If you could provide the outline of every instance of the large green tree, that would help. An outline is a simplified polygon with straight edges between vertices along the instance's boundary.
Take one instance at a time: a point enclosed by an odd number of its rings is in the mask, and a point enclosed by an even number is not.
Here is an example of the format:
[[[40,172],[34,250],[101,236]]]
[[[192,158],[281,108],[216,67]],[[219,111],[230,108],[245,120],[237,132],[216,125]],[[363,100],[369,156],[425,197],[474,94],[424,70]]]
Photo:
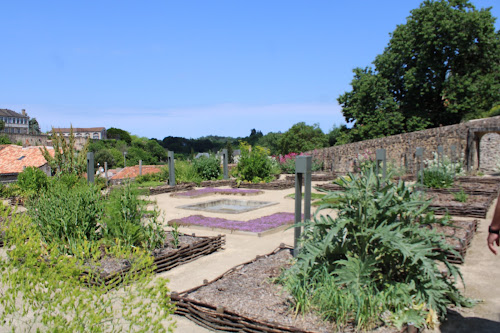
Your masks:
[[[338,100],[342,107],[346,121],[353,124],[350,134],[351,141],[356,141],[451,124],[480,116],[491,109],[500,99],[500,32],[495,30],[494,24],[495,20],[489,9],[477,10],[469,1],[459,0],[445,0],[433,1],[427,0],[422,3],[420,7],[411,11],[406,23],[398,26],[392,34],[390,42],[382,54],[378,55],[373,63],[375,68],[356,68],[351,91],[340,96]]]
[[[124,130],[116,128],[108,128],[106,132],[107,138],[110,139],[122,140],[126,142],[126,143],[130,145],[132,141],[132,139],[130,133]]]
[[[299,122],[291,127],[289,130],[282,135],[279,141],[280,153],[283,154],[287,154],[292,152],[297,153],[313,150],[319,148],[328,147],[328,137],[323,133],[318,124],[308,125],[304,122]]]

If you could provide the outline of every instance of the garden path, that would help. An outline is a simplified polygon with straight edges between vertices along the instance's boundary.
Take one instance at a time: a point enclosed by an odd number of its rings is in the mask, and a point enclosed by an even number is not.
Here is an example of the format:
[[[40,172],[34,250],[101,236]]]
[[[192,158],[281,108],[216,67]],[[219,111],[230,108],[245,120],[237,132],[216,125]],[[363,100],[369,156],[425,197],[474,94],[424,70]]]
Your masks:
[[[492,217],[495,201],[490,209],[487,218],[480,221],[479,227],[466,257],[465,264],[461,265],[464,278],[466,285],[465,294],[469,297],[483,301],[471,309],[451,309],[448,320],[438,329],[429,332],[500,332],[500,296],[497,292],[497,286],[500,279],[500,271],[499,258],[490,253],[486,246],[487,229]],[[282,243],[293,245],[293,230],[289,229],[260,237],[238,234],[226,234],[227,243],[224,250],[199,259],[195,261],[173,269],[160,275],[170,280],[169,286],[171,290],[180,292],[202,284],[204,279],[210,280],[214,279],[233,267],[244,262],[252,260],[255,256],[269,253]],[[192,211],[176,208],[181,205],[212,200],[219,198],[230,198],[248,200],[278,201],[277,205],[237,215],[200,212],[205,216],[232,218],[239,220],[247,220],[279,212],[294,212],[294,200],[286,198],[287,194],[293,193],[294,189],[266,191],[261,195],[246,197],[216,195],[194,199],[174,198],[167,194],[158,195],[153,197],[157,201],[166,221],[200,213]],[[188,333],[200,333],[209,331],[180,316],[174,316],[177,321],[177,332]],[[198,229],[195,227],[181,227],[180,231],[186,233],[195,233],[201,236],[217,235],[222,232]]]

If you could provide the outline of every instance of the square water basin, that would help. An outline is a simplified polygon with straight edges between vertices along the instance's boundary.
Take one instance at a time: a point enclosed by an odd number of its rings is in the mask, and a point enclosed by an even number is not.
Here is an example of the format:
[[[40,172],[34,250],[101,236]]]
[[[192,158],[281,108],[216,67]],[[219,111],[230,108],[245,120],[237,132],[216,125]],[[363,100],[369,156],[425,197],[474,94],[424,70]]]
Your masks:
[[[221,200],[216,200],[199,203],[195,204],[185,205],[177,207],[178,208],[186,209],[191,210],[198,210],[217,213],[234,214],[242,213],[269,206],[278,204],[278,202],[260,201],[230,200],[232,199],[219,199]]]

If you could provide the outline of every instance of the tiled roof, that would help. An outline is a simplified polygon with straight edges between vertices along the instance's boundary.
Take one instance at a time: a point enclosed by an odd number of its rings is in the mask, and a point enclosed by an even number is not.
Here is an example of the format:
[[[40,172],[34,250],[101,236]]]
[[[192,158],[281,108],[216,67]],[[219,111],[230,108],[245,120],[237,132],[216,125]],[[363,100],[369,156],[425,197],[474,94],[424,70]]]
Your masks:
[[[119,171],[113,176],[109,179],[113,180],[116,180],[128,178],[135,178],[139,176],[139,167],[138,165],[136,166],[126,167]],[[161,172],[161,168],[160,166],[152,165],[143,165],[142,168],[142,175],[148,174],[157,173]]]
[[[25,147],[14,145],[0,145],[0,174],[8,174],[21,173],[25,167],[32,166],[39,168],[47,163],[40,150],[44,146],[37,146]],[[54,152],[53,147],[47,147],[51,155],[54,156]]]
[[[29,118],[28,116],[24,116],[21,114],[16,112],[9,109],[0,109],[0,116],[7,117],[12,117],[25,118]]]
[[[105,127],[95,127],[91,128],[73,128],[73,132],[75,133],[80,132],[99,132],[105,130]],[[69,128],[53,128],[53,131],[58,132],[70,132],[71,129]]]

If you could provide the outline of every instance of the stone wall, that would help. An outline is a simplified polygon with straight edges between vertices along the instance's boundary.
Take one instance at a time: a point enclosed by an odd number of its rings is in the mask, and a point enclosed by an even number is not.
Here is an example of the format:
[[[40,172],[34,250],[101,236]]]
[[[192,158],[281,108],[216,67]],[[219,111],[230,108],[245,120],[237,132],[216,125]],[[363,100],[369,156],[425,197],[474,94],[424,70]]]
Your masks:
[[[496,133],[488,133],[483,136],[480,143],[480,169],[485,172],[489,173],[493,173],[500,172],[500,134]]]
[[[444,154],[455,160],[462,159],[467,166],[472,169],[477,169],[482,160],[490,168],[491,160],[499,154],[500,139],[488,133],[492,131],[500,134],[500,116],[488,118],[473,120],[468,122],[425,130],[358,142],[316,150],[308,153],[322,160],[325,170],[332,170],[338,172],[347,172],[352,170],[362,156],[374,158],[376,149],[385,148],[388,162],[397,167],[405,167],[410,172],[415,172],[416,166],[415,151],[418,146],[424,148],[424,160],[433,158],[432,153],[437,151],[437,146],[442,145],[444,149]],[[479,143],[483,138],[490,143],[485,146],[481,151]],[[452,146],[456,147],[456,154],[452,153]],[[484,156],[490,156],[485,161]]]
[[[52,146],[52,143],[50,139],[49,135],[43,134],[38,135],[18,134],[8,134],[9,139],[14,143],[21,142],[25,146],[41,146],[39,145],[48,146]],[[82,137],[78,137],[74,139],[77,150],[81,149],[86,143],[87,139]],[[68,140],[68,138],[65,139]]]

